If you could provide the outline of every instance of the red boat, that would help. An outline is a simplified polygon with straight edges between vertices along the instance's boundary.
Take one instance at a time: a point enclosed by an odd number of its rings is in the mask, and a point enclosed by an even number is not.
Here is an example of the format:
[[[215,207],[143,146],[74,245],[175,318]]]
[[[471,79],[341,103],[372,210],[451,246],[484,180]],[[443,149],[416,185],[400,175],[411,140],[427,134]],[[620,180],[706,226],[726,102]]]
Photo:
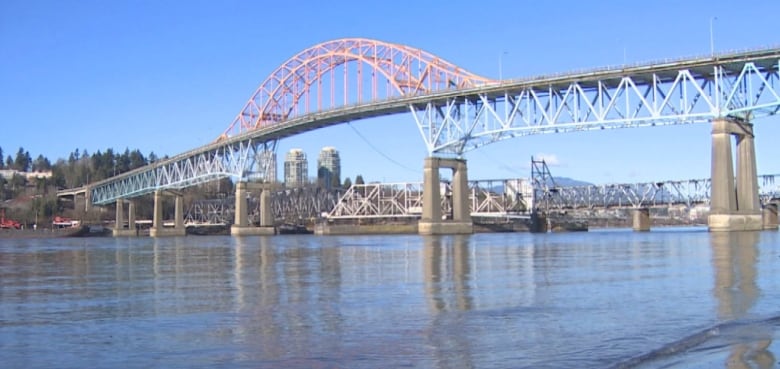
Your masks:
[[[6,219],[5,216],[5,209],[0,209],[0,229],[21,229],[21,224],[18,222],[10,219]]]

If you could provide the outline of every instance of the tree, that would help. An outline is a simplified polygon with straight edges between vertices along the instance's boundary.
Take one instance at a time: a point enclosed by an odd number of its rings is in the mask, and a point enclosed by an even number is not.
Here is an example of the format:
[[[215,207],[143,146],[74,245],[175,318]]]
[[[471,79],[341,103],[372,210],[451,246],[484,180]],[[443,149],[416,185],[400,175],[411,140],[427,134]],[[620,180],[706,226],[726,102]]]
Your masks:
[[[357,185],[364,185],[365,183],[363,178],[360,174],[356,176],[355,183]]]
[[[349,189],[352,185],[352,182],[350,178],[348,177],[344,180],[343,184],[343,188]]]
[[[39,155],[32,164],[32,170],[35,171],[47,171],[51,170],[51,164],[49,160],[42,155],[39,154]]]
[[[16,155],[16,157],[13,163],[13,169],[23,172],[29,171],[31,162],[32,162],[29,152],[26,152],[21,146]]]
[[[147,161],[143,154],[140,152],[141,151],[137,149],[131,152],[130,153],[129,157],[130,165],[129,163],[130,170],[138,168],[147,165]]]
[[[4,164],[2,160],[3,156],[3,151],[1,146],[0,149],[0,169],[3,169],[4,168]]]
[[[8,155],[6,160],[6,164],[5,166],[10,169],[13,167],[14,163],[14,162],[11,156],[9,155]]]

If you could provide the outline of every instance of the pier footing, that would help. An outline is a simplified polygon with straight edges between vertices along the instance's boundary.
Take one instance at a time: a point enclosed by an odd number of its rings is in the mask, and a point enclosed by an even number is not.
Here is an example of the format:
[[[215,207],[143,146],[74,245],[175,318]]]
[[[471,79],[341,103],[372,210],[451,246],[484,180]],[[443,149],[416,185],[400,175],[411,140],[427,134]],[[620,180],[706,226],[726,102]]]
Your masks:
[[[709,231],[746,231],[761,230],[764,228],[762,216],[761,214],[713,214],[708,217]]]
[[[186,228],[159,228],[151,227],[149,233],[151,237],[165,237],[186,236]]]
[[[432,222],[420,221],[418,224],[418,233],[421,235],[433,235],[456,234],[473,234],[473,222]]]
[[[233,236],[249,236],[268,235],[272,235],[276,234],[275,227],[262,227],[246,226],[242,226],[232,225],[230,229],[230,234]]]

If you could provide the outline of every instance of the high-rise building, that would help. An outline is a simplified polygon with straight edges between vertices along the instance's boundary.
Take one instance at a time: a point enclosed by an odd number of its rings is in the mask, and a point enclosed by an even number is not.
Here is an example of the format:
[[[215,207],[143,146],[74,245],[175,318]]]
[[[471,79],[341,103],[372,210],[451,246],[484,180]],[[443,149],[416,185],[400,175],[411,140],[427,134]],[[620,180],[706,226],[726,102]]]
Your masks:
[[[286,187],[301,187],[306,183],[308,174],[308,164],[305,152],[300,149],[292,149],[287,153],[284,165],[284,182]]]
[[[318,184],[323,187],[328,189],[336,187],[340,187],[341,183],[340,174],[340,159],[339,152],[333,147],[325,147],[319,152],[318,163],[318,170],[317,172]]]
[[[270,151],[261,151],[257,153],[256,161],[257,163],[257,177],[264,182],[269,183],[277,183],[277,167],[276,152],[268,150]]]

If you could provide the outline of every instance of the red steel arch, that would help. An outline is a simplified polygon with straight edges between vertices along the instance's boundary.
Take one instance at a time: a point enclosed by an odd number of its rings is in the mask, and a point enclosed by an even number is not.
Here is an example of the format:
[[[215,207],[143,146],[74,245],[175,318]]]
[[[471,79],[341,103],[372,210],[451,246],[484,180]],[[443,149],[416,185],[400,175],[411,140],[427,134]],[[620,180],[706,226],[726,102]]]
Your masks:
[[[423,50],[403,45],[362,38],[345,38],[322,43],[309,48],[292,57],[272,73],[260,86],[228,128],[218,139],[221,139],[311,113],[396,97],[418,95],[445,90],[472,87],[497,82],[490,79],[476,75]]]

